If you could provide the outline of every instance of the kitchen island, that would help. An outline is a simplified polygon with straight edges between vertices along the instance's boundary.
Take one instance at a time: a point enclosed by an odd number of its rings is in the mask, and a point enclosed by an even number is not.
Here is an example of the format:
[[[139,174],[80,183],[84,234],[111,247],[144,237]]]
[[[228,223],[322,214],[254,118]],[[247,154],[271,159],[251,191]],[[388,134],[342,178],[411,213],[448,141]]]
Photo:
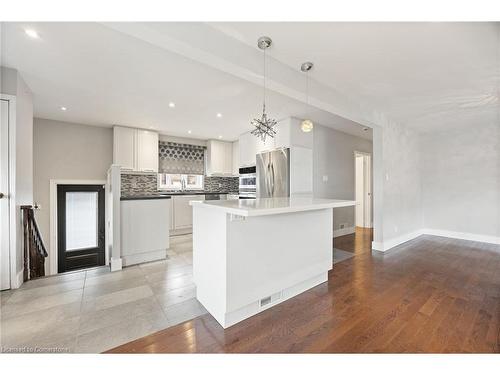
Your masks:
[[[333,236],[333,209],[339,207],[355,206],[355,201],[308,198],[262,198],[264,199],[225,201],[192,201],[193,211],[193,275],[197,290],[197,298],[217,321],[226,328],[326,281],[333,262],[332,240]]]

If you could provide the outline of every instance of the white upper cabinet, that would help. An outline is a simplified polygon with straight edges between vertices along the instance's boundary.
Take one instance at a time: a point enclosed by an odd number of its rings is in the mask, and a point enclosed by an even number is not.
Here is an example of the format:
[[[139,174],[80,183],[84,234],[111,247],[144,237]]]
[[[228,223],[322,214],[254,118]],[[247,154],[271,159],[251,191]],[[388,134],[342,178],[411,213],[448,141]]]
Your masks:
[[[137,129],[124,127],[115,126],[113,129],[113,163],[121,166],[122,170],[127,171],[132,171],[136,170],[136,153]]]
[[[113,164],[120,165],[123,171],[143,172],[154,173],[158,173],[158,133],[139,129],[116,126],[113,129]]]
[[[210,140],[207,142],[206,167],[206,172],[208,176],[227,176],[232,175],[232,161],[233,157],[232,144],[231,142],[226,142],[214,140]]]
[[[232,143],[232,175],[235,176],[239,176],[239,168],[240,164],[239,159],[240,155],[239,154],[239,143],[240,142],[236,141]]]
[[[267,136],[264,142],[260,137],[258,138],[254,136],[256,140],[256,154],[267,151],[275,149],[275,139],[276,138]]]
[[[158,133],[145,130],[138,130],[137,133],[137,166],[139,171],[146,172],[158,173],[159,156],[159,152],[158,147],[159,137]]]
[[[256,137],[249,132],[242,134],[239,138],[239,166],[241,167],[256,166]]]

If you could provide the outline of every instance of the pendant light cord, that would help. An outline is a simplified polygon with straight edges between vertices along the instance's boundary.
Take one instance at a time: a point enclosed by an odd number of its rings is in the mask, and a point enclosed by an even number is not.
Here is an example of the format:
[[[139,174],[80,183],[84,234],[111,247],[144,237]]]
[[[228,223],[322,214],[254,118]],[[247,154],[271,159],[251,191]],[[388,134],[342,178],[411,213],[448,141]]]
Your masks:
[[[309,106],[309,69],[306,73],[306,105]]]
[[[263,73],[264,71],[263,80],[263,89],[264,87],[263,96],[263,112],[265,113],[266,92],[266,49],[264,49],[263,52]]]

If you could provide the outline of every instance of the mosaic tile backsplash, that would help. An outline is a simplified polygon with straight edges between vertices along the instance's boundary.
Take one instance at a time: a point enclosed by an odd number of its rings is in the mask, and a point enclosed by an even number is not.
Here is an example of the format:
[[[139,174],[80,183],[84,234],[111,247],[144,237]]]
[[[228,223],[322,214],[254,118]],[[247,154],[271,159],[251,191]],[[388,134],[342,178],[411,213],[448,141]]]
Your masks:
[[[238,192],[239,188],[239,177],[211,177],[205,176],[204,183],[204,190],[210,192]]]
[[[145,194],[157,192],[157,174],[121,174],[121,194],[125,196],[130,195]],[[211,177],[205,176],[204,183],[204,190],[208,192],[238,192],[239,181],[238,177]]]
[[[121,174],[121,195],[128,195],[153,193],[157,191],[157,174],[150,174],[146,175],[142,174]]]

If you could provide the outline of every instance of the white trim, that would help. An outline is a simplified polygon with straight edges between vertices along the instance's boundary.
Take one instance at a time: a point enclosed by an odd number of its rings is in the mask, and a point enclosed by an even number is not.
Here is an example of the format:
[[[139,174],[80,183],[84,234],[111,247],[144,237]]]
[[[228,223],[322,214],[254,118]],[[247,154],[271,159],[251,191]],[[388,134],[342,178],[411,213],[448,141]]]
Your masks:
[[[422,229],[382,242],[372,242],[372,250],[383,252],[387,251],[401,244],[416,238],[422,235],[427,235],[438,236],[457,239],[473,241],[494,244],[500,244],[500,237],[461,232],[433,229],[425,228],[427,229]]]
[[[102,185],[107,186],[107,180],[64,180],[50,179],[50,186],[49,200],[50,212],[49,211],[50,218],[49,222],[50,238],[50,242],[48,258],[49,258],[49,266],[48,275],[56,275],[58,267],[57,230],[57,185]],[[106,193],[106,187],[105,189],[105,195]]]
[[[20,287],[24,282],[24,266],[15,276],[15,284],[11,285],[11,289],[16,289]]]
[[[411,232],[389,240],[382,242],[384,243],[372,241],[372,249],[377,251],[384,252],[393,248],[401,244],[416,238],[425,233],[421,230],[416,230],[418,231]]]
[[[333,238],[335,238],[341,236],[347,235],[355,233],[355,227],[348,227],[346,228],[338,229],[333,231]]]
[[[16,166],[16,95],[0,94],[0,99],[9,101],[9,176],[9,235],[10,239],[9,244],[10,280],[10,288],[12,289],[19,288],[23,282],[23,267],[20,272],[21,276],[20,282],[18,278],[18,272],[16,271],[17,261],[17,230],[18,226],[16,208],[16,173],[15,175]]]
[[[500,237],[485,235],[476,234],[464,232],[458,232],[445,230],[433,229],[423,229],[422,232],[424,234],[451,238],[465,240],[488,243],[493,244],[500,244]]]
[[[118,259],[112,257],[110,263],[110,268],[111,272],[118,271],[122,269],[123,261],[122,263],[122,258],[118,258]]]

